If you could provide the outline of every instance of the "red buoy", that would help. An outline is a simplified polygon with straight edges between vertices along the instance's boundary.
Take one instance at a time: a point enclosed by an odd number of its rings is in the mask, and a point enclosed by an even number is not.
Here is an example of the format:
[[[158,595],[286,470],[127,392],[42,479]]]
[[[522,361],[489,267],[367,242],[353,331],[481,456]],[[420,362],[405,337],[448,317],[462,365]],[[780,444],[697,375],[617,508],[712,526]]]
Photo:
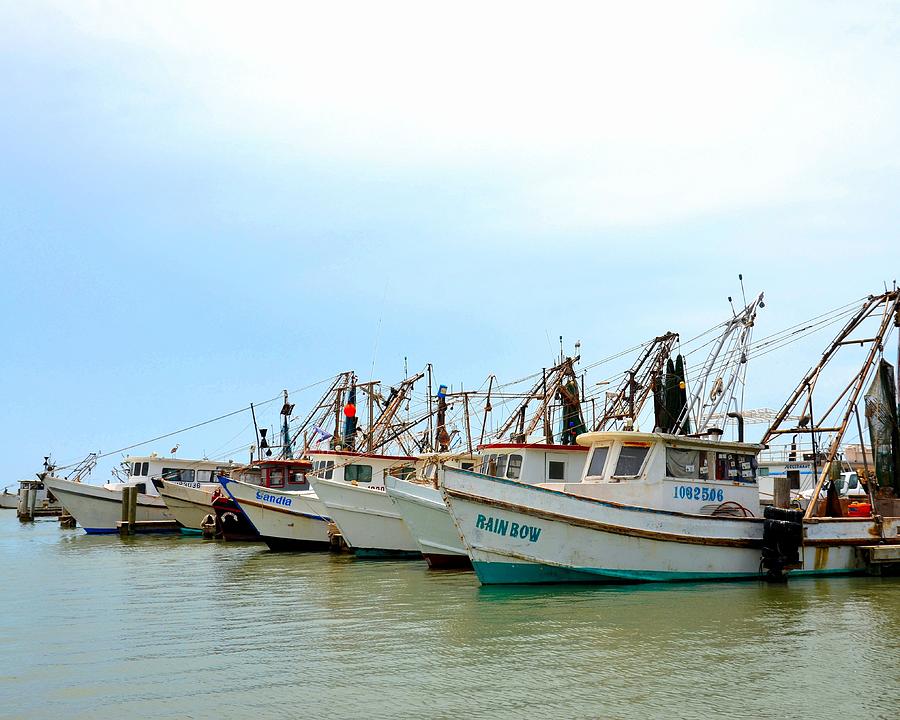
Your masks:
[[[355,416],[356,412],[356,407],[353,403],[348,403],[343,407],[343,412],[346,417],[351,418]]]

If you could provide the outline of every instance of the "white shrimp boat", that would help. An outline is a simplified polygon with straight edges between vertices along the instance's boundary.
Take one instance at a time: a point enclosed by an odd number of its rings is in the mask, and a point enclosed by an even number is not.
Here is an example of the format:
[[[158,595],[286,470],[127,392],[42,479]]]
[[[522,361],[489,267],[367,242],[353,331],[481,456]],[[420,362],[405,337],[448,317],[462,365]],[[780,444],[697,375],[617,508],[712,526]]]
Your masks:
[[[440,456],[435,456],[426,463],[421,477],[414,480],[406,480],[390,476],[386,477],[387,492],[409,528],[429,566],[433,568],[470,566],[470,562],[461,538],[438,488],[440,477],[446,468],[473,469],[474,465],[471,459],[457,457],[439,466]],[[494,443],[480,446],[479,471],[493,477],[503,477],[529,484],[545,483],[554,478],[560,480],[577,477],[584,463],[585,448],[575,445],[507,443]]]
[[[402,476],[414,474],[417,458],[405,456],[393,456],[345,451],[316,450],[308,453],[313,462],[313,469],[309,477],[311,484],[348,546],[360,557],[406,556],[421,557],[419,547],[398,510],[386,492],[386,477],[390,474]]]
[[[711,428],[703,436],[665,433],[598,432],[579,435],[578,442],[592,449],[580,483],[528,486],[520,482],[447,468],[442,492],[481,583],[607,582],[719,580],[896,571],[900,563],[900,507],[891,494],[876,497],[870,489],[871,503],[852,516],[831,488],[827,500],[811,502],[806,511],[784,507],[762,507],[757,482],[757,455],[764,445],[718,440],[723,430]],[[763,438],[767,442],[780,435],[833,433],[813,498],[819,498],[828,480],[843,435],[893,316],[900,310],[900,294],[896,291],[870,297],[799,385]],[[730,408],[737,380],[742,384],[751,327],[761,298],[727,323],[720,342],[710,355],[690,406],[685,405],[674,426],[680,429],[689,417],[700,418],[693,426],[706,428],[720,400]],[[861,370],[838,397],[846,400],[842,416],[830,423],[837,401],[814,423],[811,418],[812,392],[824,366],[842,346],[871,344],[871,349]],[[866,340],[852,342],[847,336],[878,308],[882,308],[880,330]],[[892,414],[896,433],[896,409],[891,398],[877,413],[881,418]],[[720,360],[717,354],[735,332],[741,337],[728,345],[731,359]],[[783,425],[792,411],[800,411],[796,428]],[[887,370],[879,381],[889,394],[893,383]]]
[[[122,461],[128,475],[123,482],[109,483],[102,486],[68,480],[47,474],[41,477],[44,484],[88,534],[117,533],[117,523],[121,520],[122,488],[133,486],[137,488],[136,521],[172,521],[176,519],[158,493],[152,481],[156,477],[161,477],[172,483],[181,484],[198,489],[205,483],[210,483],[217,473],[229,466],[211,461],[167,458],[152,454],[148,456],[131,456]]]
[[[261,484],[254,484],[221,476],[219,481],[225,492],[239,507],[259,534],[262,540],[273,550],[327,550],[330,546],[328,527],[330,519],[323,503],[309,486],[305,474],[312,466],[307,460],[272,460],[259,463],[262,471]],[[306,489],[289,489],[296,486]]]
[[[755,458],[762,445],[689,440],[680,436],[640,433],[589,433],[578,437],[579,443],[593,448],[581,483],[534,486],[450,468],[445,469],[443,491],[450,511],[461,533],[479,579],[484,584],[507,583],[720,580],[765,577],[766,569],[761,565],[765,526],[755,475]],[[872,518],[820,518],[805,523],[800,566],[790,574],[826,574],[863,572],[867,569],[866,554],[875,541]],[[898,537],[900,518],[883,518],[885,538]],[[702,474],[702,467],[725,468],[725,476]],[[673,457],[692,469],[678,473],[671,461]]]

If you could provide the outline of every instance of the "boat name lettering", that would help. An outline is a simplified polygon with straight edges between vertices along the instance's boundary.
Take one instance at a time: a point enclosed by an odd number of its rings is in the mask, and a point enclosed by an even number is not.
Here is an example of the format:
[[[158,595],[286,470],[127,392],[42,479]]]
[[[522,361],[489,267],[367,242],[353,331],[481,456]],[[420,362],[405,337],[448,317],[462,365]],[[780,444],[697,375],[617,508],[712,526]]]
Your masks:
[[[262,491],[256,491],[256,499],[278,505],[290,506],[292,502],[291,498],[260,492]]]
[[[521,524],[516,522],[490,516],[478,514],[475,525],[477,529],[481,529],[505,536],[525,539],[533,543],[538,540],[542,529],[538,527]]]
[[[722,489],[711,488],[696,486],[675,485],[674,490],[674,498],[681,500],[699,500],[713,502],[722,502],[724,499],[724,494]]]

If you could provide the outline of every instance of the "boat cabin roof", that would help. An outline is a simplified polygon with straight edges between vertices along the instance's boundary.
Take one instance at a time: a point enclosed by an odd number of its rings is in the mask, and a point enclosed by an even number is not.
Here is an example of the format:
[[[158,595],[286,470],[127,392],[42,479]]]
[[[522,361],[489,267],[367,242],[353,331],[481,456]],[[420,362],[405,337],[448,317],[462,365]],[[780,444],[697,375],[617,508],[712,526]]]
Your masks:
[[[573,452],[586,452],[588,448],[580,445],[545,444],[529,443],[488,443],[477,446],[478,451],[483,454],[484,452],[503,450],[530,450],[541,451],[564,452],[568,451]]]
[[[629,431],[606,431],[602,432],[590,432],[579,435],[576,440],[578,444],[586,448],[598,445],[608,445],[615,442],[656,444],[661,443],[668,446],[688,449],[707,450],[748,454],[755,454],[762,450],[764,446],[760,444],[707,439],[707,438],[659,433],[648,433]]]
[[[409,456],[389,455],[349,451],[345,450],[308,450],[307,453],[310,458],[322,456],[355,459],[361,459],[378,460],[392,462],[404,462],[415,463],[418,458]]]

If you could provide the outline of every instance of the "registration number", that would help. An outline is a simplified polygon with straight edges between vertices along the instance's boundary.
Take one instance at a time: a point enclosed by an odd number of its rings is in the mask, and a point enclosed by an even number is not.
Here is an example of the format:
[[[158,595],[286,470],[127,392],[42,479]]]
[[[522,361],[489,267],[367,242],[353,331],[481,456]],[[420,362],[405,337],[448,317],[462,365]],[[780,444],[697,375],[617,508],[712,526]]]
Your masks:
[[[722,502],[724,498],[724,494],[722,489],[712,488],[697,486],[676,485],[674,488],[674,498],[680,500],[699,500],[709,502]]]

